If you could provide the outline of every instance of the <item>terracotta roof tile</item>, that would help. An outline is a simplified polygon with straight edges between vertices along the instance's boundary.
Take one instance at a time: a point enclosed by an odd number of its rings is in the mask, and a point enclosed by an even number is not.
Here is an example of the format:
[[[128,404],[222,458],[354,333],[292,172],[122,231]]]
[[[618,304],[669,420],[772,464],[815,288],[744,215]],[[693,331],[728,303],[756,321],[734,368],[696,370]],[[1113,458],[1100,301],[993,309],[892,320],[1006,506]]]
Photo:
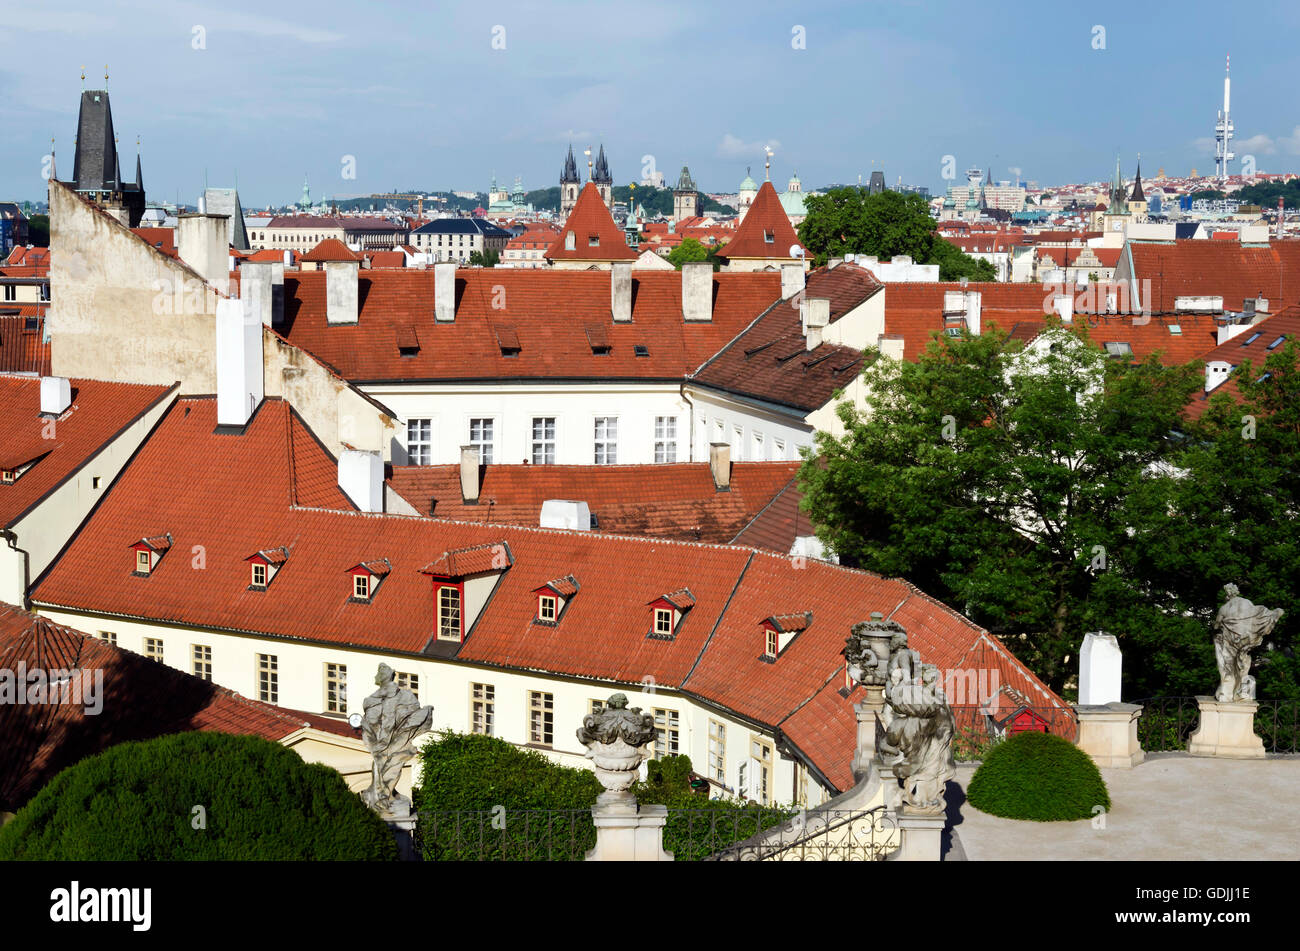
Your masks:
[[[546,259],[558,261],[586,261],[599,262],[635,260],[638,253],[628,246],[624,235],[615,223],[594,183],[588,182],[582,190],[562,229],[546,251]],[[571,233],[574,237],[574,248],[566,248],[566,239]]]
[[[361,256],[352,251],[342,242],[335,238],[327,238],[320,242],[308,252],[301,256],[301,261],[316,262],[359,261]]]
[[[798,238],[781,204],[780,199],[770,181],[765,181],[737,229],[735,234],[719,252],[718,256],[725,259],[758,258],[766,259],[797,260],[790,253],[791,246],[799,246]]]

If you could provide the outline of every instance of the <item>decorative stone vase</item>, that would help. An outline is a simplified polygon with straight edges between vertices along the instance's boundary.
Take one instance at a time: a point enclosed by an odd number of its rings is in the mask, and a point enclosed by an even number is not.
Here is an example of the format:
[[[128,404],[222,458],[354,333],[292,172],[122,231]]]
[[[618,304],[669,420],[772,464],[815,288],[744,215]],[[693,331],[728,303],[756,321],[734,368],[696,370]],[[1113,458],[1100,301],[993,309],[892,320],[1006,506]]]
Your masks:
[[[638,775],[637,770],[647,755],[642,748],[654,740],[656,732],[652,715],[641,712],[640,708],[628,708],[628,699],[623,693],[612,695],[600,712],[586,716],[576,738],[587,748],[586,756],[591,759],[597,776],[606,790],[598,797],[597,804],[625,803],[635,805],[635,799],[629,790]]]

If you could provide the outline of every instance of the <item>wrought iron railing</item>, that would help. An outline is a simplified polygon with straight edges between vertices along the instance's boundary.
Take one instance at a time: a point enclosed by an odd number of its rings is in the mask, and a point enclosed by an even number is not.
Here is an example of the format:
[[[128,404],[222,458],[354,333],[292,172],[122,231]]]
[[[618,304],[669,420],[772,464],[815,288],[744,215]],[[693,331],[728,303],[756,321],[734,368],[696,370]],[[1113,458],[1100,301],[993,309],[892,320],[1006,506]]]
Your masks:
[[[1188,739],[1199,723],[1199,705],[1196,697],[1156,697],[1132,701],[1144,708],[1138,722],[1138,741],[1146,752],[1186,751]],[[1300,754],[1300,701],[1273,701],[1263,700],[1259,702],[1255,717],[1255,733],[1261,738],[1266,753],[1283,754]]]
[[[883,805],[869,810],[815,810],[798,813],[780,825],[733,844],[711,851],[705,859],[711,861],[881,861],[898,848],[900,842],[895,815]]]
[[[507,809],[503,807],[494,810],[427,811],[420,812],[415,837],[417,854],[430,861],[581,861],[595,845],[595,830],[591,809],[535,810]]]

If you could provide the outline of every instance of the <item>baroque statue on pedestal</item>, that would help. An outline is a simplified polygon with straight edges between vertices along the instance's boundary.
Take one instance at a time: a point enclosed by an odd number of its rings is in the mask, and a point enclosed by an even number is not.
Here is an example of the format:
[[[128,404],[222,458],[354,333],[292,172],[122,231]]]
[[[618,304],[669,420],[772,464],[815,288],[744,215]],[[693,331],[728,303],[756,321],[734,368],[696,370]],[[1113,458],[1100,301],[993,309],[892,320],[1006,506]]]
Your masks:
[[[1215,654],[1221,680],[1214,698],[1222,703],[1255,699],[1255,679],[1248,673],[1251,662],[1250,651],[1259,646],[1272,630],[1283,613],[1282,609],[1265,609],[1240,596],[1238,587],[1231,582],[1223,586],[1228,598],[1219,610],[1214,621]]]
[[[372,755],[372,784],[361,796],[367,805],[382,815],[410,815],[410,799],[395,792],[403,768],[416,752],[414,739],[430,730],[433,706],[421,706],[412,691],[395,685],[393,669],[386,664],[380,664],[374,681],[379,689],[363,700],[362,737],[367,749]]]

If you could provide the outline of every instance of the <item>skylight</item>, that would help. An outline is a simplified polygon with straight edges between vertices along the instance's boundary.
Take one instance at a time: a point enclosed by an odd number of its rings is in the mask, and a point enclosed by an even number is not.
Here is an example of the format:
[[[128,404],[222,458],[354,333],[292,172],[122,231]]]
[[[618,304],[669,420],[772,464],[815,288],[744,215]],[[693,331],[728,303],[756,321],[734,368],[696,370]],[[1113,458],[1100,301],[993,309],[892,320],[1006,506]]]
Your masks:
[[[1242,346],[1244,347],[1249,345],[1258,339],[1262,336],[1262,332],[1258,331],[1249,336],[1247,339],[1243,341]]]
[[[1280,346],[1286,339],[1285,335],[1280,335],[1267,345],[1266,349],[1273,350]]]

